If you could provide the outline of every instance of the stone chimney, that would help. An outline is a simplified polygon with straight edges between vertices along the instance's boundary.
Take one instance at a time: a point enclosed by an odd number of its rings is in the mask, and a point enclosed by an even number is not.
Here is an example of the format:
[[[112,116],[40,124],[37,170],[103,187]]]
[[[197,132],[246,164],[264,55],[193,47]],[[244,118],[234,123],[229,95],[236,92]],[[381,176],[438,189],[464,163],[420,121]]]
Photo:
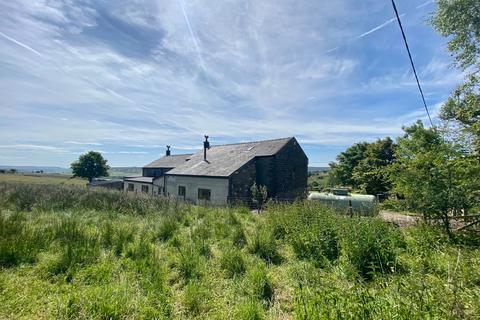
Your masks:
[[[204,144],[204,161],[207,161],[207,149],[210,149],[210,144],[208,140],[209,136],[207,135],[205,135],[205,140],[203,144]]]

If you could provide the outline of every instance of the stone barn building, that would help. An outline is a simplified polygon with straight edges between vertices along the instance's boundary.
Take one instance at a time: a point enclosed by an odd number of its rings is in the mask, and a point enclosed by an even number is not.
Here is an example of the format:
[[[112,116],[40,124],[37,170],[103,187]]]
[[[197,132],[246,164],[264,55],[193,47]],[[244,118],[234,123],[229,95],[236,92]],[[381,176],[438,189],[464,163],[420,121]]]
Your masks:
[[[129,187],[129,183],[133,183],[132,179],[145,180],[148,176],[152,194],[159,194],[180,199],[194,203],[224,204],[235,202],[244,202],[249,203],[251,199],[251,193],[250,189],[254,182],[258,185],[266,185],[268,192],[268,197],[281,201],[291,201],[305,196],[307,187],[308,159],[295,137],[280,139],[210,146],[208,141],[204,141],[204,149],[194,154],[172,156],[167,149],[167,155],[151,163],[143,168],[143,177],[125,179],[125,191],[136,191],[135,186]],[[146,187],[142,187],[145,193]]]

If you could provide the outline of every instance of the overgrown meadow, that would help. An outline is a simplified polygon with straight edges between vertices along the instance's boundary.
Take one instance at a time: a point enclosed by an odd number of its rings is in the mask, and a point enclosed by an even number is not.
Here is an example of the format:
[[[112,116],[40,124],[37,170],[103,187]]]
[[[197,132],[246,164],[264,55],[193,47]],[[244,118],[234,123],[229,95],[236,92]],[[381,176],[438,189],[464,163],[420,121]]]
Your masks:
[[[436,229],[422,225],[402,230],[375,217],[349,217],[340,215],[316,203],[302,202],[289,205],[272,204],[259,216],[244,207],[220,208],[199,207],[150,198],[128,196],[120,192],[96,191],[73,187],[3,184],[0,189],[0,318],[165,319],[400,319],[478,319],[480,315],[480,251],[474,237],[469,235],[449,239]]]

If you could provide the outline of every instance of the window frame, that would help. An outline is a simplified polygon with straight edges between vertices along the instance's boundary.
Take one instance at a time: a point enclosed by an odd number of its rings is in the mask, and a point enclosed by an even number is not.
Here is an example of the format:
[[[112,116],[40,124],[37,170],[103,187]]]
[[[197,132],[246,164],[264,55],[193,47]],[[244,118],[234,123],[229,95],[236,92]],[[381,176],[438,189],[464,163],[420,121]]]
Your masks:
[[[134,183],[128,183],[127,186],[127,191],[132,192],[133,192],[135,188]]]
[[[198,188],[197,193],[198,200],[205,201],[211,201],[211,189],[202,188]]]
[[[185,200],[186,194],[186,186],[179,185],[178,187],[178,191],[177,193],[179,197],[183,197]],[[183,191],[181,194],[181,190]]]
[[[141,192],[144,193],[149,193],[149,185],[144,185],[142,184],[141,188]]]

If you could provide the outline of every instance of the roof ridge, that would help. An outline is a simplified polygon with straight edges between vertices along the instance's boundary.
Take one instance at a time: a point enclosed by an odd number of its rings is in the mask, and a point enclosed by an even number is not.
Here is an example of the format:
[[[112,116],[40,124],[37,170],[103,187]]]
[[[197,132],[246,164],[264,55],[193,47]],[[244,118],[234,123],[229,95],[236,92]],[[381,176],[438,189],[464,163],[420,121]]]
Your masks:
[[[169,155],[169,157],[182,156],[186,156],[193,155],[193,153],[188,153],[184,154],[173,154]],[[166,157],[166,155],[165,155],[162,157]]]
[[[246,144],[254,143],[267,142],[277,141],[284,140],[290,140],[294,138],[295,137],[286,137],[284,138],[280,138],[264,140],[251,141],[245,142],[231,143],[216,145],[212,145],[212,147],[225,146],[235,145]]]

